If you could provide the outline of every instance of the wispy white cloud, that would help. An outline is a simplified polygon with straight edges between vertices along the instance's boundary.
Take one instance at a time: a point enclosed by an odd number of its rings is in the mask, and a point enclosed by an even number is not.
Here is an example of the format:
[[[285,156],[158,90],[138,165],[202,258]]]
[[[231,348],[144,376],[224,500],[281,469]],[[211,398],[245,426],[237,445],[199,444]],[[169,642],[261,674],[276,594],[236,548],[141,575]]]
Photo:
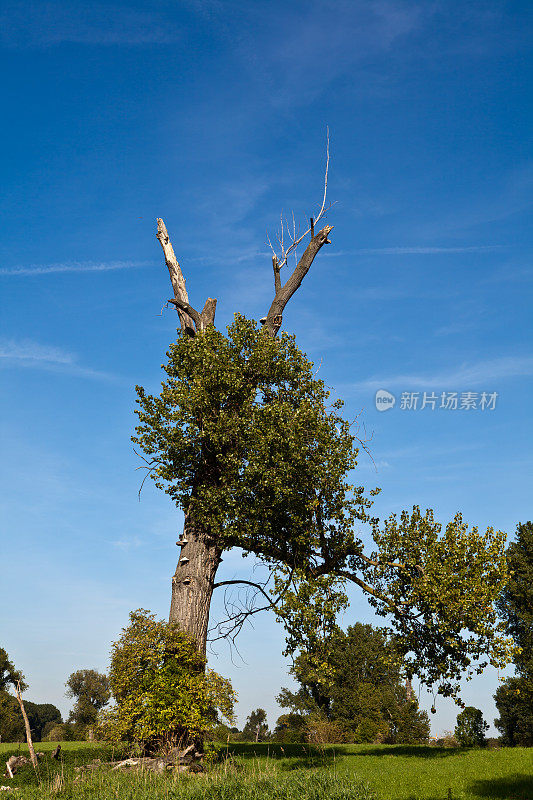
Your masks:
[[[484,383],[487,389],[494,390],[494,381],[520,377],[528,377],[533,375],[533,357],[508,356],[479,362],[474,364],[463,364],[455,369],[432,374],[404,374],[377,376],[351,385],[351,389],[355,391],[364,390],[376,390],[381,388],[424,389],[442,388],[451,390],[459,388],[467,389]]]
[[[0,365],[56,371],[76,376],[100,380],[116,380],[115,376],[108,373],[81,366],[77,362],[76,356],[69,352],[57,347],[42,344],[29,340],[13,340],[5,339],[0,342]]]
[[[0,268],[0,276],[9,276],[13,277],[24,276],[37,276],[57,273],[86,272],[102,272],[116,270],[139,268],[149,266],[153,266],[155,262],[151,261],[131,261],[87,262],[69,261],[65,262],[46,265],[32,265],[9,268]]]

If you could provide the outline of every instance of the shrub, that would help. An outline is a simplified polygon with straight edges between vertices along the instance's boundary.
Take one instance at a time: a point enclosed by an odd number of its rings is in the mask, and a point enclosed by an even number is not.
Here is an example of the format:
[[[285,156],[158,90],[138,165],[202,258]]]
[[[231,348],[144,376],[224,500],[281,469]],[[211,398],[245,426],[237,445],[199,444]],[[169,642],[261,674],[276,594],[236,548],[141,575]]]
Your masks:
[[[101,712],[97,734],[104,739],[139,743],[144,751],[154,751],[194,741],[200,744],[206,732],[218,724],[218,712],[232,722],[235,696],[229,681],[205,667],[205,660],[198,651],[193,639],[166,622],[156,620],[156,616],[140,608],[130,614],[130,625],[124,629],[120,638],[111,648],[110,686],[116,705],[110,709]]]

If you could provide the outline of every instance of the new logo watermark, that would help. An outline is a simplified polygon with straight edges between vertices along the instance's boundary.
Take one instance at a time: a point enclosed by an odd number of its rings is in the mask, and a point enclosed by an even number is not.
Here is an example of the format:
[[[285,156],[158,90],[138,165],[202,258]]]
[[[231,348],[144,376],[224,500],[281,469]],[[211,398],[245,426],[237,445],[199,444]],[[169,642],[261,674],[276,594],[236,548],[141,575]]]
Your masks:
[[[383,389],[381,389],[376,392],[375,399],[375,403],[377,410],[381,412],[386,411],[394,407],[396,400],[395,396],[391,393]]]
[[[495,409],[497,400],[499,396],[497,392],[478,392],[468,391],[460,392],[456,391],[428,392],[416,392],[402,391],[400,395],[399,409],[413,411],[427,409],[431,410],[490,411]],[[376,409],[381,412],[391,409],[396,405],[396,396],[385,389],[381,389],[376,392],[375,399]]]

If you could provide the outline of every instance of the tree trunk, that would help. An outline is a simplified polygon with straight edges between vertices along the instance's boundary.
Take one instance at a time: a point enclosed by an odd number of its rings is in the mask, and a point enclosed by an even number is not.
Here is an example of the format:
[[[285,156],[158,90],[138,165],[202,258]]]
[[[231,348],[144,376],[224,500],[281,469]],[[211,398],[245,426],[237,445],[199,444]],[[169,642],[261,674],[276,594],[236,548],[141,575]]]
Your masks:
[[[216,572],[221,559],[221,551],[212,541],[205,530],[194,521],[190,513],[185,516],[184,532],[179,544],[181,553],[172,582],[172,592],[169,622],[174,623],[184,632],[190,634],[197,644],[199,650],[205,658],[209,616],[209,612]]]
[[[24,722],[28,747],[30,754],[31,761],[35,770],[38,771],[38,761],[33,746],[30,724],[27,715],[21,695],[20,690],[20,680],[16,688],[16,696],[20,707]]]

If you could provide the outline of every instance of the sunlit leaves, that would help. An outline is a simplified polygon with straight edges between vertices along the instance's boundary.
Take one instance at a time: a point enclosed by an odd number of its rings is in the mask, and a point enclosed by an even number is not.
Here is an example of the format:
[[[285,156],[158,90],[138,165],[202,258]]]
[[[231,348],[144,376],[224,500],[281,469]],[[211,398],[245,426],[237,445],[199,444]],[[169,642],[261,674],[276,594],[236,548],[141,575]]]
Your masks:
[[[139,742],[148,747],[170,745],[202,736],[205,731],[216,724],[219,714],[233,721],[233,705],[236,698],[229,681],[209,669],[205,670],[205,660],[199,653],[193,640],[173,626],[158,620],[147,611],[140,609],[130,614],[130,624],[112,648],[111,658],[110,683],[116,705],[108,711],[102,712],[100,720],[100,735],[104,738]]]

